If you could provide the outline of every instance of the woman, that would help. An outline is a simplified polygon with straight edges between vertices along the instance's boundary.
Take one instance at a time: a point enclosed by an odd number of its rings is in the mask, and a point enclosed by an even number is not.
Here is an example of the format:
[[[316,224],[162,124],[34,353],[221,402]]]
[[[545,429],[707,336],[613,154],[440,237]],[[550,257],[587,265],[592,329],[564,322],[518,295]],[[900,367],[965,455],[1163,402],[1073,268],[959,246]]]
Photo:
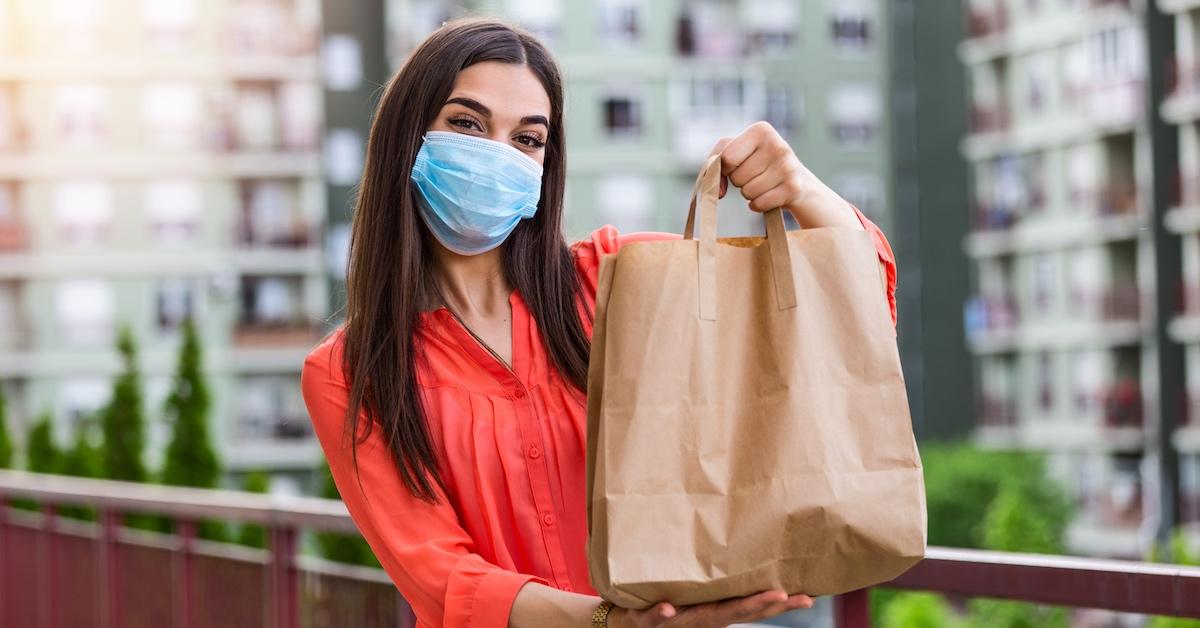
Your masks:
[[[345,324],[308,355],[302,375],[303,394],[336,484],[357,526],[423,626],[478,627],[580,627],[725,626],[812,605],[809,596],[775,591],[718,603],[675,608],[665,602],[640,612],[610,607],[589,585],[585,545],[585,383],[599,257],[631,241],[677,237],[665,234],[619,234],[608,226],[569,248],[561,236],[565,169],[562,84],[559,71],[546,49],[530,35],[493,20],[460,20],[445,25],[419,46],[385,90],[373,122],[352,230]],[[876,227],[809,173],[771,126],[761,123],[717,144],[725,173],[757,212],[784,205],[804,227],[839,226],[871,230],[887,272],[887,290],[894,317],[895,272],[890,248]]]

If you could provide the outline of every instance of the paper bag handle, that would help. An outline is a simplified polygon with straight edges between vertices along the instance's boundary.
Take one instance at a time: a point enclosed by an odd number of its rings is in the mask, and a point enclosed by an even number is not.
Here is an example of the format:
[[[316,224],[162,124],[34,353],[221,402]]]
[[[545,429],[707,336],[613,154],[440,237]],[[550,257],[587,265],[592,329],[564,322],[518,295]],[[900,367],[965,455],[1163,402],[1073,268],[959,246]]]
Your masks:
[[[701,320],[716,320],[716,261],[717,209],[721,171],[719,155],[712,155],[705,163],[696,181],[691,197],[683,239],[692,239],[696,220],[697,200],[699,200],[698,276],[699,312]],[[797,306],[790,250],[788,244],[782,208],[776,207],[762,214],[766,223],[767,245],[770,253],[772,273],[779,309],[789,309]]]

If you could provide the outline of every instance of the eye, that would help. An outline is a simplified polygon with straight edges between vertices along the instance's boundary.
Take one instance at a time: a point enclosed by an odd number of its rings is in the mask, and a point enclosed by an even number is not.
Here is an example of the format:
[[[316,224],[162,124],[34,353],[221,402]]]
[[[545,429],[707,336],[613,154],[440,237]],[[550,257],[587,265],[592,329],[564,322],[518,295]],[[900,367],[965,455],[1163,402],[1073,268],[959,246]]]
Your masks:
[[[545,146],[545,142],[539,137],[533,134],[523,134],[516,137],[518,142],[528,147],[535,149],[539,149]]]
[[[483,129],[479,123],[470,117],[455,117],[447,120],[448,124],[461,128],[468,129],[473,129],[482,132]]]

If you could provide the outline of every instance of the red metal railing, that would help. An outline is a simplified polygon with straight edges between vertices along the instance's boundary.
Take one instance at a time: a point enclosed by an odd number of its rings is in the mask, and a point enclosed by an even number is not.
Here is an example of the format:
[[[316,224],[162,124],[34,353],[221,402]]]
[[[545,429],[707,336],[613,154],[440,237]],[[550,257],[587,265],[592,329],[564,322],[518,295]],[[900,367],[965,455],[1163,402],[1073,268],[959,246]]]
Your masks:
[[[415,624],[411,611],[382,570],[337,564],[298,552],[304,531],[327,531],[358,534],[341,501],[277,496],[84,479],[0,470],[0,617],[0,625],[36,628],[127,628],[260,626],[264,628],[316,628],[348,626],[409,628]],[[198,521],[214,519],[262,525],[266,532],[267,550],[203,540],[197,536]],[[123,527],[121,520],[130,513],[164,515],[175,522],[174,535]],[[64,518],[59,513],[66,505],[92,507],[97,513],[95,522]],[[37,500],[40,512],[11,508],[7,503],[15,498]]]
[[[0,625],[36,628],[127,628],[261,626],[265,628],[318,628],[338,626],[411,628],[415,622],[410,609],[381,570],[327,563],[297,551],[304,530],[357,533],[342,502],[304,497],[286,497],[86,479],[0,470],[0,599]],[[1200,569],[1158,564],[930,547],[925,560],[886,586],[939,592],[954,596],[1000,598],[1046,604],[1200,618]],[[215,519],[261,524],[267,531],[269,549],[261,550],[202,540],[197,535],[197,522]],[[870,622],[867,590],[836,596],[835,613],[839,628],[866,628]],[[177,523],[175,535],[124,528],[120,520],[129,513],[163,514]],[[62,506],[83,505],[97,509],[96,523],[60,517]],[[13,498],[37,499],[40,513],[8,507]]]
[[[952,596],[997,598],[1061,606],[1180,617],[1200,618],[1200,568],[1124,561],[944,548],[929,548],[926,559],[886,586],[897,588],[945,593]],[[838,628],[868,628],[870,624],[869,603],[866,589],[839,596],[834,606]]]

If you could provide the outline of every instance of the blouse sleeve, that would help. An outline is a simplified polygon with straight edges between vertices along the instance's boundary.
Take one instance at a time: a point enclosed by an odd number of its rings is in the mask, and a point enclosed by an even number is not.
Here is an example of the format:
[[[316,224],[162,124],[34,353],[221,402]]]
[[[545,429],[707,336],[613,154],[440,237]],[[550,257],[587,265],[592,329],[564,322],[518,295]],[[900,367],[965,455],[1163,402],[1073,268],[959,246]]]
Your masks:
[[[617,252],[621,246],[630,242],[678,239],[681,235],[655,232],[620,234],[612,225],[606,225],[595,231],[587,238],[577,242],[570,247],[583,283],[585,299],[589,308],[594,308],[594,298],[597,286],[600,258],[604,255]],[[888,241],[882,231],[855,206],[850,204],[864,229],[871,235],[882,271],[882,282],[894,330],[897,323],[896,291],[897,277],[895,257]]]
[[[897,273],[895,257],[888,241],[883,232],[856,207],[851,203],[851,207],[864,227],[872,237],[880,264],[883,271],[883,286],[893,325],[895,331],[897,323],[897,310],[896,299]]]
[[[302,391],[317,437],[330,465],[333,479],[358,529],[404,598],[409,602],[421,624],[451,628],[507,628],[512,603],[522,586],[531,580],[549,585],[545,579],[506,570],[489,563],[475,552],[474,542],[460,525],[456,512],[439,488],[437,505],[415,498],[402,481],[377,424],[357,450],[358,477],[354,471],[348,439],[342,438],[348,404],[348,387],[341,370],[340,333],[309,354],[302,371]]]

